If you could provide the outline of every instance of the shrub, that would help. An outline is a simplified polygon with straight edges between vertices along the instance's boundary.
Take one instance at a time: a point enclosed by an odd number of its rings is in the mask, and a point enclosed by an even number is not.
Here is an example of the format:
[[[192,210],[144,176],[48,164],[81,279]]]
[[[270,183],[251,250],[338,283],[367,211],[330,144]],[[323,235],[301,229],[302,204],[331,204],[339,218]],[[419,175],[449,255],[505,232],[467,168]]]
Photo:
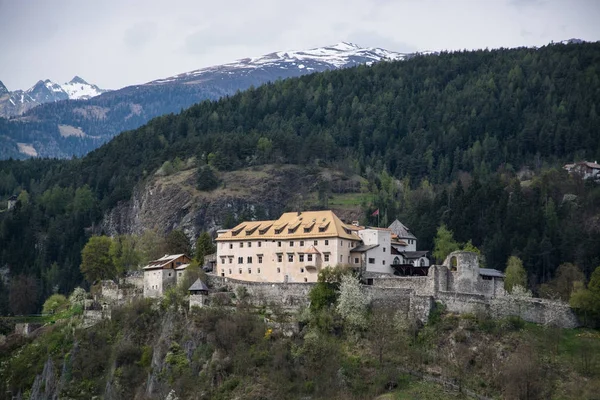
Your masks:
[[[64,308],[68,302],[65,296],[60,294],[53,294],[46,300],[43,306],[43,314],[53,314],[60,309]]]

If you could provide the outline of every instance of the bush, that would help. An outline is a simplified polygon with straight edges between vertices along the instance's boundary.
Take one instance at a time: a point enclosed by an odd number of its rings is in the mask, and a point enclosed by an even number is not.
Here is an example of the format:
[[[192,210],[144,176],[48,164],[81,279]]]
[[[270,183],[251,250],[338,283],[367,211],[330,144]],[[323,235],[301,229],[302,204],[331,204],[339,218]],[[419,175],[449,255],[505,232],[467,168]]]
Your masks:
[[[43,306],[43,314],[53,314],[57,311],[65,307],[68,303],[67,299],[64,295],[58,294],[53,294],[46,300]]]
[[[522,330],[525,326],[525,322],[521,317],[517,316],[510,316],[503,320],[501,324],[504,329],[508,331],[517,331]]]

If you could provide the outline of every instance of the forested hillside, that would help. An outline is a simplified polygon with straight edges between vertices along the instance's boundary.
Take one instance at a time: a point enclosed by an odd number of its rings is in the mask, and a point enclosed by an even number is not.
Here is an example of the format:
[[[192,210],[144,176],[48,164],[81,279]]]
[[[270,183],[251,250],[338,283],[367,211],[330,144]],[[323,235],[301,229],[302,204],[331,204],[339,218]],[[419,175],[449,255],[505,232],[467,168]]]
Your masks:
[[[217,173],[260,164],[292,164],[325,166],[364,176],[368,181],[369,202],[362,205],[366,213],[379,207],[384,218],[382,224],[399,216],[421,240],[422,249],[430,249],[437,227],[444,222],[462,243],[470,240],[484,252],[489,267],[503,269],[510,254],[520,255],[534,285],[550,280],[560,262],[575,262],[589,274],[600,262],[600,188],[569,176],[559,168],[563,162],[600,159],[599,119],[595,104],[600,97],[600,43],[545,46],[541,48],[448,53],[437,56],[418,56],[406,61],[321,73],[266,85],[217,101],[200,103],[181,113],[157,118],[135,131],[126,132],[82,159],[61,162],[48,160],[10,161],[0,162],[0,197],[27,192],[26,198],[16,212],[0,214],[0,265],[8,265],[13,275],[22,273],[37,277],[45,288],[45,274],[55,262],[63,291],[69,290],[82,279],[78,271],[80,250],[87,239],[85,231],[120,201],[130,198],[135,185],[149,178],[167,161],[194,159]],[[535,175],[531,180],[518,173],[526,167]]]

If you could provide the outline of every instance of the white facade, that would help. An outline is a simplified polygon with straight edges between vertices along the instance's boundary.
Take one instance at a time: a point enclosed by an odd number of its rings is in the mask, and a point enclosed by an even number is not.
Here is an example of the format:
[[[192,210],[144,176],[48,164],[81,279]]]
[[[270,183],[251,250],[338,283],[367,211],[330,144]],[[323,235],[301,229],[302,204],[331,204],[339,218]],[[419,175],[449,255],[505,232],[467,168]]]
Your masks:
[[[370,272],[391,274],[394,272],[391,266],[393,258],[391,254],[391,231],[387,230],[366,228],[358,231],[358,234],[365,246],[376,246],[364,252],[363,256],[365,271]]]
[[[144,297],[154,298],[163,296],[165,290],[177,283],[178,279],[182,277],[185,269],[191,260],[189,257],[183,254],[167,255],[157,260],[151,261],[147,266],[143,268],[144,274],[143,283]]]
[[[354,261],[350,254],[351,250],[359,244],[358,236],[355,240],[333,237],[331,238],[266,240],[232,240],[219,242],[217,246],[217,266],[214,272],[220,276],[249,281],[262,282],[316,282],[320,269],[327,267],[333,267],[340,264],[348,264],[353,265]]]
[[[144,298],[152,298],[161,297],[166,289],[176,284],[176,271],[172,269],[168,269],[156,268],[158,269],[146,270],[144,272]]]

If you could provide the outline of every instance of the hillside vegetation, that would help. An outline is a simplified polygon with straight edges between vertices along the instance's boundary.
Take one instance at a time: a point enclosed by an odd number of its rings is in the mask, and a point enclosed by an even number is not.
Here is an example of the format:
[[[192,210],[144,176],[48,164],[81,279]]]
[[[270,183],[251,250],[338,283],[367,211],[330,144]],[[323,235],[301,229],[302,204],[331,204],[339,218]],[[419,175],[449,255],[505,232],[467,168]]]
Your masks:
[[[329,207],[328,201],[355,203],[368,215],[380,208],[382,226],[399,217],[420,238],[420,249],[432,249],[437,226],[445,223],[459,242],[471,242],[483,251],[488,267],[503,269],[510,254],[523,258],[533,288],[553,278],[560,263],[575,262],[588,276],[600,263],[600,188],[567,175],[559,166],[564,162],[583,159],[600,159],[599,120],[595,102],[600,98],[600,44],[552,45],[541,48],[445,53],[438,56],[420,56],[404,61],[310,75],[261,86],[215,102],[203,102],[177,115],[158,117],[141,128],[124,133],[82,159],[68,161],[38,160],[0,162],[0,196],[22,193],[23,201],[15,212],[0,214],[0,265],[8,265],[13,275],[23,274],[37,278],[45,299],[54,285],[47,272],[54,263],[61,291],[68,291],[80,282],[80,251],[102,216],[122,201],[130,199],[135,187],[152,180],[157,169],[192,159],[203,173],[217,175],[212,187],[224,184],[218,180],[219,173],[265,164],[291,164],[326,167],[363,178],[366,191],[340,197],[325,184],[311,194],[319,199],[313,207]],[[227,213],[221,211],[214,216],[215,223],[226,226]],[[233,221],[257,215],[237,213]],[[362,222],[376,224],[366,218]]]
[[[597,358],[600,342],[597,332],[528,325],[516,317],[495,322],[483,313],[459,316],[447,314],[439,307],[425,326],[420,326],[394,309],[374,308],[361,316],[368,323],[358,328],[340,310],[340,301],[290,316],[274,303],[255,308],[248,305],[248,294],[238,293],[234,300],[235,308],[225,305],[187,311],[187,303],[172,292],[159,303],[140,301],[112,311],[112,320],[105,320],[91,328],[81,328],[78,319],[64,319],[43,328],[28,339],[11,336],[0,348],[0,399],[18,395],[35,400],[57,396],[61,398],[152,399],[178,398],[183,399],[375,399],[414,399],[465,398],[474,393],[490,398],[535,399],[597,398],[600,367]],[[420,376],[444,384],[421,382]]]

